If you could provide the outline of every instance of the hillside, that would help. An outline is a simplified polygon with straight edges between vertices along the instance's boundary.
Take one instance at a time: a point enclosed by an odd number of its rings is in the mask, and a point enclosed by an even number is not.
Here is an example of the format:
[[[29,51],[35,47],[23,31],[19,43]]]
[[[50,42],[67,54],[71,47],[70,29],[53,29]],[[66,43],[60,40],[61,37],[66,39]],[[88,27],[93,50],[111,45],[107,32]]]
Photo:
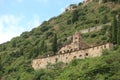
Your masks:
[[[119,1],[116,0],[114,3],[114,1],[104,2],[100,4],[96,1],[91,2],[85,5],[83,3],[79,3],[76,9],[75,10],[71,10],[63,13],[58,16],[54,17],[47,21],[44,21],[41,25],[36,28],[35,28],[29,32],[24,32],[19,36],[14,38],[10,41],[2,44],[0,46],[0,76],[2,80],[55,80],[80,80],[78,79],[87,80],[94,80],[92,79],[99,80],[118,80],[120,79],[119,75],[120,73],[119,66],[120,58],[119,60],[120,53],[119,55],[120,49],[120,45],[116,46],[113,50],[109,51],[104,51],[105,55],[98,58],[81,60],[75,60],[70,63],[70,64],[66,65],[62,63],[56,64],[55,67],[51,68],[47,70],[34,71],[32,67],[31,66],[31,61],[36,58],[46,57],[48,54],[51,55],[55,55],[54,50],[53,52],[52,46],[54,39],[55,35],[57,35],[57,51],[63,46],[70,42],[66,39],[70,36],[76,31],[79,31],[84,29],[88,29],[93,27],[102,26],[102,29],[98,31],[94,31],[87,33],[81,34],[83,38],[83,42],[84,42],[91,46],[92,45],[101,44],[112,41],[111,40],[111,34],[109,33],[111,30],[111,26],[109,25],[104,25],[108,23],[114,24],[113,23],[113,18],[114,15],[118,15],[120,11],[120,6]]]
[[[109,51],[105,50],[103,53],[103,56],[94,58],[87,58],[83,60],[73,60],[70,64],[65,67],[63,66],[66,64],[60,63],[53,65],[53,67],[49,68],[50,69],[36,71],[37,74],[35,80],[119,80],[120,78],[120,71],[119,67],[120,65],[119,61],[120,63],[120,58],[119,58],[120,56],[119,51],[120,53],[120,48],[117,49],[116,49]]]

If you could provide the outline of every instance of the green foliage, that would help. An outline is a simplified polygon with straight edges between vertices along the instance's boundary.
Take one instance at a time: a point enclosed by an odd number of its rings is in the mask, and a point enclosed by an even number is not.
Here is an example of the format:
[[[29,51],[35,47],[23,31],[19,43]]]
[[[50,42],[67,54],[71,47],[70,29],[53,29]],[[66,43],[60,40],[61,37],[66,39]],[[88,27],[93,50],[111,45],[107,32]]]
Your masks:
[[[47,46],[45,42],[43,41],[45,40],[41,41],[40,48],[39,46],[40,51],[37,51],[43,53],[44,54],[47,50]]]
[[[120,43],[119,38],[120,40],[119,32],[120,34],[119,23],[120,25],[119,21],[120,22],[118,17],[118,21],[115,14],[114,17],[114,19],[112,25],[111,32],[110,32],[112,39],[112,43],[115,44],[119,44]],[[118,16],[119,18],[119,15]]]
[[[120,13],[118,16],[118,21],[117,26],[118,28],[117,31],[118,29],[117,34],[117,44],[120,45]]]
[[[99,13],[104,14],[105,14],[105,13],[110,11],[109,7],[103,5],[103,7],[102,5],[99,9]]]
[[[72,61],[71,64],[72,66],[76,66],[78,64],[78,60],[76,59]]]
[[[104,3],[105,3],[108,1],[106,0],[101,1]]]
[[[52,46],[52,50],[54,53],[55,56],[55,52],[56,53],[58,49],[57,36],[55,33],[53,40]]]
[[[120,1],[118,0],[103,0],[103,3],[110,2],[110,1],[116,3],[120,3]]]
[[[106,14],[104,17],[103,15],[102,23],[105,24],[108,22],[108,18]]]
[[[91,38],[93,38],[97,36],[96,34],[91,34]]]
[[[67,23],[68,25],[72,23],[72,21],[71,20],[67,20]]]
[[[103,56],[99,58],[89,59],[81,60],[77,60],[77,62],[78,62],[76,66],[72,67],[72,64],[69,64],[57,78],[57,80],[62,80],[66,79],[67,80],[94,80],[92,79],[97,80],[114,80],[112,79],[117,80],[117,79],[119,80],[119,76],[118,75],[120,71],[119,66],[120,64],[118,63],[120,60],[119,58],[120,54],[117,52],[114,53],[113,51],[107,51],[105,50],[104,52],[106,56]]]
[[[23,32],[21,35],[21,37],[26,38],[28,38],[30,36],[29,33],[30,32]]]
[[[47,21],[44,21],[41,25],[36,28],[35,28],[29,32],[24,32],[19,36],[12,39],[12,40],[2,44],[0,44],[0,80],[1,78],[2,77],[7,79],[5,80],[119,80],[120,71],[119,70],[119,54],[118,54],[120,50],[119,47],[114,47],[113,51],[103,51],[103,52],[105,56],[98,58],[93,59],[77,60],[72,61],[71,63],[67,65],[59,63],[56,64],[47,69],[38,71],[38,72],[34,71],[31,65],[32,60],[36,58],[40,58],[45,57],[48,55],[52,55],[56,53],[59,49],[67,43],[71,43],[71,39],[69,42],[66,38],[70,36],[77,30],[78,31],[80,30],[89,28],[94,26],[103,26],[103,29],[99,30],[101,31],[94,31],[89,33],[83,34],[82,33],[83,39],[83,41],[87,43],[88,45],[92,45],[93,43],[97,44],[101,44],[103,42],[107,42],[108,38],[108,32],[106,31],[112,32],[112,28],[111,27],[108,31],[108,26],[104,26],[103,25],[112,21],[112,17],[111,14],[116,15],[120,12],[119,5],[117,2],[113,4],[113,8],[111,3],[102,3],[98,5],[98,4],[97,0],[96,1],[89,4],[83,6],[83,3],[79,3],[79,4],[75,10],[66,12],[56,17],[54,17]],[[119,36],[117,36],[117,44],[119,44],[119,39],[120,41]],[[109,32],[109,36],[113,35]],[[119,20],[117,23],[119,27]],[[119,34],[119,28],[117,34],[118,35]],[[111,39],[113,37],[110,37],[110,41]],[[54,32],[56,32],[55,36]],[[115,0],[118,1],[120,0]]]
[[[48,26],[42,26],[40,30],[43,32],[47,31],[49,28]]]
[[[1,56],[0,59],[0,77],[2,76],[2,72],[3,70],[2,65]]]
[[[73,12],[72,23],[76,23],[74,22],[78,21],[78,15],[79,17],[78,12],[79,11],[75,10]]]

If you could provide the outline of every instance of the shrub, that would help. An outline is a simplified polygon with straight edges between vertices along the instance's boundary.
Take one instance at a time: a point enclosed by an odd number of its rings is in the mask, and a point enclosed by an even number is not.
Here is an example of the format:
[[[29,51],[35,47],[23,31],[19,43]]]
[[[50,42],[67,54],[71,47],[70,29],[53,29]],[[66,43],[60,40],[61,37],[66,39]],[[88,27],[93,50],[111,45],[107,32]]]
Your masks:
[[[74,10],[73,14],[72,21],[74,24],[77,20],[78,22],[78,18],[79,14],[78,16],[78,10]]]
[[[81,2],[77,5],[81,6],[83,4]]]
[[[108,22],[108,18],[107,15],[104,15],[102,19],[102,23],[105,24]]]
[[[100,39],[103,40],[107,40],[107,38],[108,37],[104,36]]]
[[[27,32],[23,32],[21,35],[23,38],[27,38],[31,35],[28,34],[30,33],[26,31]]]
[[[104,49],[102,52],[103,55],[108,55],[109,53],[107,49]]]
[[[91,38],[93,38],[97,36],[95,33],[93,34],[91,34]]]
[[[53,36],[53,32],[47,32],[45,36],[45,37],[47,40],[49,36]]]
[[[67,25],[71,24],[71,20],[67,20]]]
[[[106,0],[101,1],[104,3],[105,3],[108,1]]]
[[[48,30],[50,28],[47,26],[43,26],[39,29],[43,32],[44,32]]]
[[[78,64],[78,60],[76,59],[71,62],[72,66],[76,66]]]
[[[99,13],[104,13],[102,12],[106,13],[104,12],[109,12],[110,9],[106,6],[103,6],[99,7],[98,11],[99,9]]]

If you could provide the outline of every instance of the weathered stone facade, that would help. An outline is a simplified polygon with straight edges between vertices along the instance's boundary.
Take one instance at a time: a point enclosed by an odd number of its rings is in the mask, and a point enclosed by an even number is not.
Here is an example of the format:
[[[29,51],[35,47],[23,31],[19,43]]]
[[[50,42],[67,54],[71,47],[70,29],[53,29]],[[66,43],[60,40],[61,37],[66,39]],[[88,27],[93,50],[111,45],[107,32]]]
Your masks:
[[[94,1],[92,0],[84,0],[84,3],[88,3]]]
[[[72,37],[73,41],[72,39],[72,43],[68,44],[60,49],[57,54],[62,54],[74,51],[82,49],[89,48],[89,46],[82,42],[81,43],[82,37],[79,33],[80,32],[75,32],[75,33]]]
[[[108,43],[101,45],[94,46],[90,47],[85,44],[86,43],[81,42],[82,37],[81,36],[77,31],[73,36],[73,42],[70,44],[63,47],[58,51],[57,55],[45,58],[39,59],[34,59],[32,62],[32,67],[35,69],[46,68],[49,63],[52,64],[56,64],[54,63],[61,62],[68,63],[74,59],[83,59],[87,57],[94,57],[101,56],[102,54],[102,50],[105,49],[109,49],[113,46],[109,43]]]
[[[72,4],[65,9],[66,12],[69,11],[73,10],[77,8],[77,5],[76,4]]]

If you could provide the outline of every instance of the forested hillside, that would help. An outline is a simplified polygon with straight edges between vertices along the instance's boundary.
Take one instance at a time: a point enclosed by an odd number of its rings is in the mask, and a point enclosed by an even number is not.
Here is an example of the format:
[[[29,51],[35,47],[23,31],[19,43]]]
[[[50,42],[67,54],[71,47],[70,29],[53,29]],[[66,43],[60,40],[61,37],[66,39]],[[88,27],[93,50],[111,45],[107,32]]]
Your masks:
[[[54,17],[47,21],[44,21],[41,25],[36,28],[35,28],[29,32],[24,32],[19,36],[14,38],[10,41],[2,44],[0,44],[0,80],[119,80],[120,78],[120,67],[119,69],[120,63],[120,45],[120,14],[120,1],[118,0],[105,0],[101,3],[100,3],[96,0],[85,5],[84,3],[79,3],[75,9],[63,13],[55,17]],[[36,58],[41,58],[45,57],[49,54],[50,56],[55,55],[56,52],[63,46],[70,42],[67,38],[72,35],[75,31],[79,31],[83,29],[87,29],[91,27],[95,27],[96,26],[102,26],[102,29],[98,31],[88,32],[90,33],[81,34],[83,38],[83,42],[87,43],[89,45],[103,44],[107,42],[111,42],[115,45],[112,50],[109,51],[105,50],[103,52],[103,56],[92,59],[93,58],[82,60],[74,60],[69,64],[67,65],[61,62],[51,66],[49,69],[43,69],[36,71],[31,67],[31,61]],[[104,25],[108,23],[112,24],[110,25]]]

